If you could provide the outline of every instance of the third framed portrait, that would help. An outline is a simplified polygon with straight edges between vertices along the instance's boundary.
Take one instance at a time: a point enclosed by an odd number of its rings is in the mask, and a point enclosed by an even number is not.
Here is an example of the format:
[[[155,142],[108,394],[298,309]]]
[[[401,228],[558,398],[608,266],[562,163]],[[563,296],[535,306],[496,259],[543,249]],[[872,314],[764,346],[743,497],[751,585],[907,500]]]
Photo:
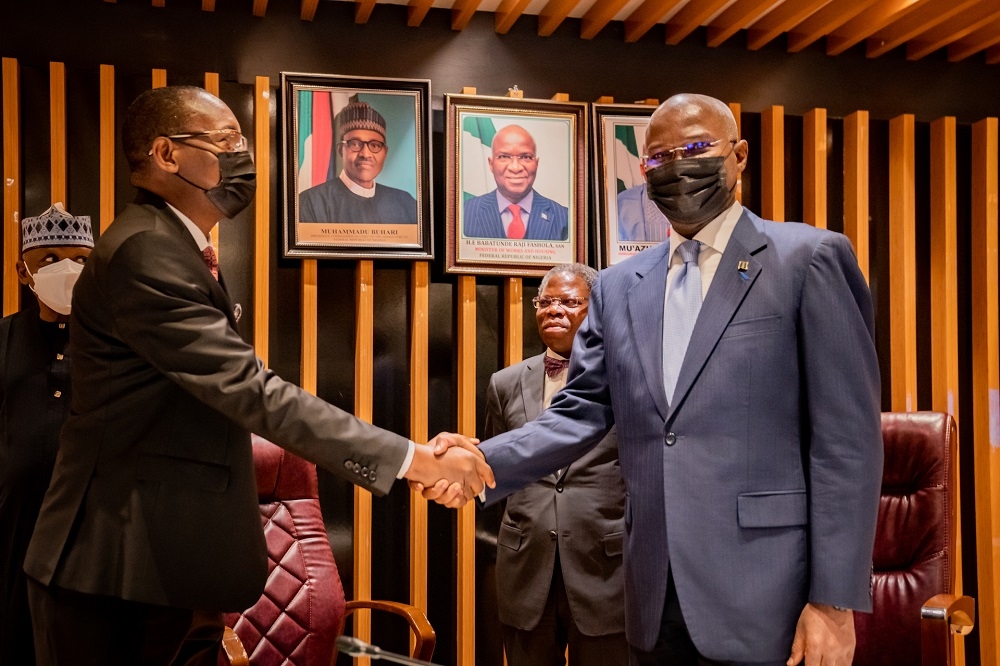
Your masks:
[[[380,258],[433,259],[433,242],[431,218],[429,80],[368,78],[281,72],[285,210],[284,255],[288,257],[333,258]]]
[[[640,159],[645,151],[645,134],[649,119],[657,107],[643,104],[594,104],[592,110],[594,129],[595,164],[594,175],[596,195],[597,219],[598,257],[601,267],[610,266],[666,239],[669,227],[669,222],[647,195],[645,179]]]
[[[452,272],[524,276],[542,276],[552,265],[586,261],[586,203],[588,108],[587,103],[449,94],[445,96],[447,182],[448,271]]]

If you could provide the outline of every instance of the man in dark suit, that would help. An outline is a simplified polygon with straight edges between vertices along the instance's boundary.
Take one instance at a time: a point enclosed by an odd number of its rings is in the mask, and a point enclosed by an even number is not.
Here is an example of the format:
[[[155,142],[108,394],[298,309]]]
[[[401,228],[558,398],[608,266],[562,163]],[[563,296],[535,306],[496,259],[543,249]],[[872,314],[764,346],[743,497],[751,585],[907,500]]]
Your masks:
[[[566,241],[568,237],[568,208],[543,196],[533,189],[539,163],[535,141],[525,129],[516,125],[508,125],[499,130],[492,141],[492,156],[487,160],[497,186],[492,192],[467,200],[464,205],[462,224],[463,233],[466,237],[485,238]]]
[[[197,87],[168,87],[145,92],[128,108],[122,125],[123,146],[139,196],[100,237],[74,289],[71,328],[73,400],[53,471],[25,562],[39,664],[106,666],[112,664],[215,664],[222,632],[220,611],[239,611],[257,601],[267,576],[267,559],[259,512],[249,432],[257,432],[338,475],[381,495],[389,490],[397,476],[430,477],[431,451],[355,418],[273,375],[237,333],[234,313],[207,235],[218,221],[239,214],[254,198],[254,165],[236,119],[224,102]],[[460,476],[476,475],[476,464],[464,464]],[[470,491],[482,485],[469,477]]]
[[[496,570],[498,606],[507,660],[510,666],[547,666],[564,663],[568,645],[570,666],[619,666],[629,659],[624,633],[624,583],[622,573],[623,512],[625,492],[619,469],[616,437],[611,432],[598,446],[577,461],[508,497],[497,540]],[[517,428],[538,417],[565,383],[573,340],[587,312],[591,287],[597,279],[597,271],[580,263],[553,267],[543,279],[534,302],[540,337],[547,347],[546,352],[495,373],[490,379],[484,435],[489,438]]]
[[[676,95],[657,108],[647,130],[645,165],[650,195],[672,223],[669,241],[605,270],[592,291],[588,317],[575,339],[568,383],[540,418],[480,445],[497,478],[497,489],[486,494],[493,502],[581,456],[616,424],[622,473],[627,489],[625,512],[626,631],[634,664],[798,663],[850,665],[854,649],[853,611],[871,610],[870,571],[881,476],[880,389],[871,296],[846,237],[800,224],[780,224],[759,219],[734,200],[737,175],[747,165],[748,145],[738,137],[735,120],[724,102],[700,95]],[[425,492],[453,506],[463,502],[441,482]]]

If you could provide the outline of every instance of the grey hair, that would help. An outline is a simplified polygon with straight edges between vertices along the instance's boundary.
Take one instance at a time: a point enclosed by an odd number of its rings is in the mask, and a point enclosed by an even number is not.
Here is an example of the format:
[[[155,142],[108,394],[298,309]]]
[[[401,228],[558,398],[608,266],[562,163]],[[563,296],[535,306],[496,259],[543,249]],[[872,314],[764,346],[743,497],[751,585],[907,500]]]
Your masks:
[[[572,277],[579,277],[583,279],[587,285],[588,291],[592,289],[598,278],[598,271],[591,267],[580,263],[568,263],[555,266],[548,271],[542,279],[539,289],[539,293],[544,291],[550,279],[557,275],[564,275]]]

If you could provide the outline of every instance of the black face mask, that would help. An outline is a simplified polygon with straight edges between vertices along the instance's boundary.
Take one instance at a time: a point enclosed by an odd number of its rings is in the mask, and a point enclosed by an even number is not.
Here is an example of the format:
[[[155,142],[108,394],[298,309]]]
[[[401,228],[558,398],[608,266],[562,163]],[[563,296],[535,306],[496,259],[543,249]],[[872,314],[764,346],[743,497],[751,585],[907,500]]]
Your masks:
[[[692,223],[713,219],[724,211],[731,202],[731,196],[734,188],[726,188],[727,178],[724,164],[728,156],[686,158],[669,162],[646,172],[648,196],[671,222]]]
[[[254,199],[256,188],[256,177],[255,166],[250,151],[243,150],[236,152],[225,152],[216,154],[220,170],[220,182],[213,187],[206,189],[189,180],[177,171],[177,175],[190,184],[203,190],[208,198],[226,218],[233,218],[245,209]]]

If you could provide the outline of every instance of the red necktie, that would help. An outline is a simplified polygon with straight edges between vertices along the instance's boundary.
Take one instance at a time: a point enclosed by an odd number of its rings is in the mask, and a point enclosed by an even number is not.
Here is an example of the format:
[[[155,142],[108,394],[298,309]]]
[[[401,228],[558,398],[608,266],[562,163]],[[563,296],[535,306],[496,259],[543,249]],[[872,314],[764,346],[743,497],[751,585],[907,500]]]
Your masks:
[[[216,253],[213,247],[209,244],[202,252],[203,260],[215,279],[218,280],[219,274],[219,265]]]
[[[512,204],[507,207],[511,212],[513,217],[507,232],[507,237],[511,239],[523,239],[525,232],[525,227],[521,215],[521,207],[516,204]]]

